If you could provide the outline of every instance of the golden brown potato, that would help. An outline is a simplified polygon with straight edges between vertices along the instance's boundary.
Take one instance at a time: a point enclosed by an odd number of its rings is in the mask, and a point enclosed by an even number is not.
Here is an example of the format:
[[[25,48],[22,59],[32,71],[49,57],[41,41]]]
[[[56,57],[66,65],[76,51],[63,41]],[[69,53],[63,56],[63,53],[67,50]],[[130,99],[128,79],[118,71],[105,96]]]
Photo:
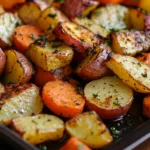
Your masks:
[[[63,40],[66,44],[71,46],[74,47],[75,50],[81,53],[85,53],[85,51],[93,51],[94,47],[98,45],[100,41],[99,37],[93,33],[89,30],[85,28],[84,27],[71,22],[61,22],[55,27],[54,32],[54,34],[61,40]]]
[[[0,49],[0,76],[2,74],[5,67],[6,60],[6,56],[4,52],[3,52],[1,48]]]
[[[54,28],[55,28],[58,23],[59,22],[68,21],[68,19],[61,11],[54,7],[49,7],[43,11],[42,12],[37,21],[37,26],[43,31],[49,35],[51,39],[55,37],[54,36],[52,32]]]
[[[25,24],[29,24],[34,25],[39,17],[41,12],[40,7],[39,9],[38,5],[35,4],[37,3],[29,2],[27,3],[26,3],[20,7],[19,11],[18,9],[18,14],[21,19]]]
[[[138,6],[143,9],[149,13],[150,13],[150,4],[149,0],[139,0],[139,2]]]
[[[102,44],[96,48],[94,53],[89,54],[81,63],[81,64],[78,65],[75,71],[77,75],[86,80],[93,80],[98,79],[106,75],[110,74],[110,72],[106,65],[105,67],[104,61],[107,59],[108,55],[110,52],[111,51],[109,47],[103,44]]]
[[[149,36],[146,32],[142,31],[138,31],[134,30],[130,31],[126,30],[127,31],[123,31],[117,32],[112,34],[112,47],[114,52],[124,55],[129,55],[133,56],[137,54],[138,53],[144,52],[149,50],[150,48],[150,40]]]
[[[118,4],[114,5],[108,5],[97,8],[99,9],[94,10],[91,17],[92,21],[99,25],[100,25],[105,28],[111,30],[119,30],[128,28],[128,8],[124,6],[120,5],[116,5]]]
[[[35,43],[30,45],[26,53],[26,56],[34,62],[37,66],[42,68],[43,70],[48,71],[54,70],[69,65],[72,60],[73,56],[73,52],[72,48],[60,42],[52,42],[50,43],[46,42],[44,47]]]
[[[11,46],[12,44],[12,40],[13,32],[17,24],[21,24],[21,22],[19,18],[16,14],[10,13],[3,13],[1,14],[0,15],[0,47],[4,48],[7,47]]]
[[[124,116],[128,111],[131,106],[133,99],[133,90],[130,88],[119,79],[116,77],[103,77],[103,78],[91,82],[86,85],[84,89],[84,95],[87,101],[86,100],[86,105],[88,108],[88,109],[96,111],[102,118],[107,119],[117,119],[120,117]]]
[[[116,54],[112,53],[108,56],[110,56],[110,60],[109,58],[106,62],[107,67],[111,69],[122,81],[130,87],[134,89],[136,92],[143,93],[150,93],[150,67],[147,65],[141,62],[135,58],[130,56],[123,56],[119,54]]]
[[[17,51],[13,50],[7,50],[6,52],[5,50],[6,58],[6,64],[4,70],[3,81],[5,84],[14,83],[18,84],[21,83],[26,83],[30,80],[32,76],[34,71],[31,63],[25,56]]]
[[[61,138],[62,138],[64,130],[64,125],[63,121],[59,118],[55,116],[46,114],[41,114],[34,116],[30,116],[13,119],[12,123],[13,127],[14,130],[26,141],[32,144],[37,144],[50,140],[58,140]]]
[[[43,108],[43,104],[42,100],[40,96],[39,90],[35,85],[31,84],[25,84],[18,87],[14,85],[7,87],[6,92],[2,95],[1,100],[0,119],[0,123],[4,124],[5,125],[9,125],[13,119],[17,117],[28,116],[35,114],[39,114],[42,110]]]
[[[112,138],[109,132],[104,124],[99,119],[98,115],[93,111],[89,112],[85,112],[81,114],[66,122],[66,129],[68,133],[72,136],[76,137],[77,138],[81,141],[89,146],[89,147],[94,148],[101,148],[111,143],[112,142]]]
[[[105,38],[108,37],[109,33],[110,35],[110,30],[106,29],[101,26],[96,24],[91,20],[86,17],[75,17],[72,21],[78,24],[83,26],[91,31],[95,34],[99,35]]]

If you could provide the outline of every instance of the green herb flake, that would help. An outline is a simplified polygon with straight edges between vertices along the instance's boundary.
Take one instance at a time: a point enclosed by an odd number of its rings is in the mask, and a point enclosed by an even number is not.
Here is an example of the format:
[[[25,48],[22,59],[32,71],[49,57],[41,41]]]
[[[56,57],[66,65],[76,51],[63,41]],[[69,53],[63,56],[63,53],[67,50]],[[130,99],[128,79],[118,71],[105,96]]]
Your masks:
[[[39,145],[39,148],[42,150],[47,150],[47,147],[44,145]]]
[[[53,43],[52,48],[57,48],[62,44],[54,44]]]
[[[52,27],[52,23],[48,28],[47,30],[52,30],[53,28]]]
[[[90,50],[86,50],[85,55],[87,56],[91,54],[91,51]]]
[[[64,3],[64,0],[55,0],[55,2]]]
[[[140,74],[145,78],[147,78],[147,73],[143,73],[145,74]]]
[[[85,39],[79,39],[84,43],[85,41]]]
[[[112,42],[107,40],[106,42],[105,40],[104,44],[107,46],[111,46],[112,44]]]
[[[29,37],[33,40],[37,39],[36,38],[32,33]]]
[[[114,105],[119,106],[120,106],[120,105],[119,101],[114,101],[116,102],[113,102]]]
[[[98,94],[94,93],[93,94],[93,98],[97,98],[98,96]]]
[[[53,18],[57,17],[56,16],[56,14],[49,14],[46,16]]]
[[[139,62],[138,61],[138,66],[141,67],[141,63]]]

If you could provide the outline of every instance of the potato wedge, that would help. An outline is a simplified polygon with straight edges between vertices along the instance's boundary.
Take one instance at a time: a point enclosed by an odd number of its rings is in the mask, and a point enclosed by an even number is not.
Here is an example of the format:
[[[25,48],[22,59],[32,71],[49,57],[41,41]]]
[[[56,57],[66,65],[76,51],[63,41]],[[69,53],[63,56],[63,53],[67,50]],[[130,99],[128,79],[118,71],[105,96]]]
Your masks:
[[[29,24],[34,25],[39,17],[41,13],[41,11],[37,4],[32,2],[27,2],[29,3],[26,3],[20,7],[19,11],[18,9],[18,14],[21,19],[25,24]]]
[[[17,117],[28,116],[35,114],[37,114],[41,112],[43,108],[43,104],[42,100],[40,96],[39,90],[35,85],[31,84],[25,84],[18,87],[14,86],[14,85],[9,88],[14,88],[10,90],[6,90],[6,93],[3,94],[1,99],[0,112],[0,123],[4,124],[5,125],[9,125],[13,119]],[[8,87],[7,89],[9,89]]]
[[[114,52],[124,55],[128,55],[133,56],[139,53],[147,51],[150,49],[150,39],[148,34],[142,31],[137,31],[135,30],[131,31],[125,30],[127,31],[123,31],[117,32],[112,34],[112,47]]]
[[[0,47],[4,48],[12,45],[12,40],[13,32],[15,28],[18,23],[21,24],[21,22],[19,18],[16,14],[10,13],[4,13],[0,14]]]
[[[84,27],[71,22],[61,22],[55,27],[54,32],[54,34],[61,40],[63,40],[66,44],[74,47],[76,51],[80,52],[81,53],[85,53],[85,51],[93,51],[94,47],[98,45],[100,41],[99,37],[93,33],[89,30],[85,28]]]
[[[103,28],[103,27],[96,24],[91,20],[86,17],[76,17],[73,19],[73,23],[74,22],[78,24],[83,26],[91,31],[95,34],[99,35],[105,38],[108,37],[109,33],[110,35],[110,30]]]
[[[6,58],[6,64],[4,70],[3,78],[3,82],[6,84],[13,83],[18,84],[23,83],[27,83],[31,78],[34,72],[31,62],[22,54],[17,51],[13,50],[7,50],[6,52],[5,50]]]
[[[66,129],[67,131],[70,135],[75,137],[79,139],[79,140],[87,145],[92,148],[101,148],[107,145],[112,142],[112,138],[109,132],[104,124],[99,119],[98,115],[93,111],[89,112],[85,112],[81,114],[66,122]]]
[[[44,47],[40,46],[41,45],[35,44],[36,43],[30,45],[26,53],[26,56],[30,59],[38,66],[42,68],[43,70],[48,71],[54,70],[69,65],[72,60],[73,56],[73,52],[72,48],[60,42],[53,42],[49,43],[47,42]]]
[[[1,48],[0,49],[0,76],[2,74],[5,67],[6,60],[6,56],[4,52],[3,52]]]
[[[128,8],[124,6],[119,5],[115,4],[117,5],[109,5],[103,6],[99,8],[94,11],[93,12],[91,18],[96,24],[100,25],[105,28],[111,30],[117,30],[126,29],[128,26],[127,17],[128,19]]]
[[[109,74],[110,72],[106,65],[105,67],[104,61],[107,59],[107,58],[110,52],[111,51],[109,47],[108,47],[103,44],[99,45],[101,46],[97,46],[96,50],[95,48],[95,53],[92,53],[87,56],[81,63],[81,64],[78,65],[75,71],[76,74],[82,78],[86,80],[93,80],[98,79],[104,76]]]
[[[110,55],[110,59],[105,63],[109,69],[110,68],[125,84],[126,84],[130,87],[134,89],[136,92],[143,93],[150,93],[150,67],[147,65],[141,62],[135,58],[130,56],[123,56],[119,54],[115,54],[113,53],[111,54]]]
[[[130,88],[119,79],[115,77],[103,77],[102,79],[96,80],[89,83],[85,86],[84,91],[84,95],[87,101],[86,100],[86,105],[88,108],[88,109],[96,111],[102,118],[107,119],[117,119],[120,117],[124,116],[128,111],[131,106],[133,99],[133,90]]]
[[[62,8],[63,12],[70,18],[72,18],[76,17],[76,16],[81,14],[86,15],[87,15],[99,5],[99,2],[92,0],[84,0],[80,1],[74,0],[65,0],[63,5]]]
[[[41,114],[34,116],[30,116],[13,119],[12,124],[14,130],[26,141],[32,144],[39,144],[46,141],[51,140],[58,140],[61,138],[62,138],[64,130],[64,125],[63,121],[59,118],[55,116],[46,114]]]
[[[50,38],[54,38],[53,32],[52,34],[54,28],[55,28],[58,23],[59,22],[68,21],[68,19],[61,11],[54,7],[49,7],[43,11],[42,12],[40,16],[37,21],[37,25],[39,28],[50,36]]]

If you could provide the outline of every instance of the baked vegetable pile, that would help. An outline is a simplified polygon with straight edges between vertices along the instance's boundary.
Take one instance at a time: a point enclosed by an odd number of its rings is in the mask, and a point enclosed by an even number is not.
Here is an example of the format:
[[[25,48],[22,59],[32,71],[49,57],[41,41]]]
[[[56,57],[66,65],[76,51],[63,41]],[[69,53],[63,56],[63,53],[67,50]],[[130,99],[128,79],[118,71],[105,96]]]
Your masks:
[[[0,106],[0,123],[4,125],[10,125],[15,132],[26,141],[35,145],[48,141],[52,141],[62,139],[66,131],[70,138],[59,150],[87,150],[103,148],[112,142],[113,138],[106,126],[102,120],[114,120],[126,115],[134,100],[134,93],[140,93],[144,95],[143,104],[143,115],[150,119],[150,21],[150,5],[149,0],[84,0],[34,0],[29,2],[25,0],[4,0],[0,2]],[[47,107],[49,111],[45,114],[44,107]]]

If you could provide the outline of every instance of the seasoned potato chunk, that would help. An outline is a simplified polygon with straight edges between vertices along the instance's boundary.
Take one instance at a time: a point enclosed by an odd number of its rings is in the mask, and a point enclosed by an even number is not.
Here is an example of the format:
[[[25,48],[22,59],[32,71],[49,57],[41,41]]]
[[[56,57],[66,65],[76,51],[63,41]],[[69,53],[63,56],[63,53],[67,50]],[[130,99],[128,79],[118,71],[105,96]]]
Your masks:
[[[7,88],[6,92],[2,95],[1,101],[0,112],[0,123],[7,125],[9,125],[11,122],[11,120],[17,117],[28,116],[35,114],[37,114],[41,112],[43,108],[43,103],[40,96],[39,91],[39,90],[35,85],[31,84],[25,84],[23,85],[18,87],[13,85],[13,86]],[[14,89],[11,89],[12,88]]]
[[[12,123],[13,127],[14,130],[20,135],[21,135],[24,140],[32,144],[37,144],[50,140],[57,140],[61,138],[62,138],[64,130],[64,124],[62,120],[55,116],[46,114],[41,114],[34,116],[30,116],[13,119]]]
[[[73,20],[74,22],[85,27],[86,28],[92,31],[92,32],[105,38],[110,34],[110,31],[107,29],[103,28],[103,27],[96,24],[91,20],[85,17],[75,17]]]
[[[40,16],[37,21],[37,25],[40,29],[46,33],[52,38],[54,38],[54,36],[52,32],[54,28],[55,28],[58,23],[59,22],[68,21],[68,19],[61,11],[54,7],[49,7],[43,11],[42,12]]]
[[[56,69],[66,66],[72,61],[73,56],[73,52],[72,48],[66,45],[61,43],[62,42],[53,42],[49,43],[47,42],[44,47],[40,45],[36,44],[35,43],[30,45],[26,53],[27,57],[33,61],[36,65],[40,67],[44,70],[46,71],[50,71]]]
[[[107,145],[111,142],[112,142],[112,138],[109,132],[104,124],[100,121],[98,116],[95,112],[91,111],[92,112],[85,112],[66,122],[66,129],[70,135],[75,137],[79,139],[81,141],[89,146],[89,147],[94,148],[99,148],[103,147]]]
[[[148,51],[150,47],[150,39],[149,35],[145,32],[141,31],[129,31],[125,30],[127,31],[123,31],[117,32],[112,34],[112,43],[113,51],[117,53],[125,55],[129,55],[133,56],[137,54],[138,53]]]
[[[34,25],[36,22],[36,21],[39,17],[41,12],[40,8],[36,4],[32,2],[27,2],[29,3],[26,3],[20,7],[19,11],[18,9],[18,14],[22,21],[26,24],[30,24]]]
[[[4,47],[3,48],[5,47],[13,45],[12,44],[12,40],[13,32],[16,26],[16,24],[20,23],[18,24],[22,23],[21,22],[17,15],[12,13],[4,13],[0,14],[0,47]]]
[[[110,54],[110,58],[106,63],[107,67],[111,69],[123,82],[132,88],[137,92],[144,93],[150,93],[150,67],[147,65],[139,61],[135,58],[130,56],[123,56],[119,54],[112,54],[114,53]]]
[[[94,53],[89,54],[81,63],[81,64],[78,65],[75,71],[77,75],[86,80],[93,80],[98,79],[104,76],[109,74],[110,72],[106,65],[105,67],[104,61],[107,59],[108,55],[110,52],[111,51],[109,47],[108,47],[103,44],[102,44],[96,48]]]
[[[22,83],[26,83],[30,80],[32,76],[34,71],[31,63],[25,56],[17,51],[13,50],[7,50],[6,52],[5,50],[6,58],[6,64],[4,70],[3,81],[5,84],[14,83],[18,84]]]
[[[54,30],[54,34],[61,40],[62,40],[67,44],[74,47],[76,51],[80,52],[81,53],[85,53],[85,51],[93,51],[94,47],[99,44],[99,38],[93,33],[89,30],[85,28],[84,27],[71,22],[61,22],[63,23],[59,23]]]
[[[103,6],[95,10],[92,14],[91,18],[96,24],[100,25],[105,28],[108,29],[113,30],[117,30],[126,29],[128,26],[127,17],[128,19],[128,8],[124,6],[118,5],[105,5],[107,6]]]

